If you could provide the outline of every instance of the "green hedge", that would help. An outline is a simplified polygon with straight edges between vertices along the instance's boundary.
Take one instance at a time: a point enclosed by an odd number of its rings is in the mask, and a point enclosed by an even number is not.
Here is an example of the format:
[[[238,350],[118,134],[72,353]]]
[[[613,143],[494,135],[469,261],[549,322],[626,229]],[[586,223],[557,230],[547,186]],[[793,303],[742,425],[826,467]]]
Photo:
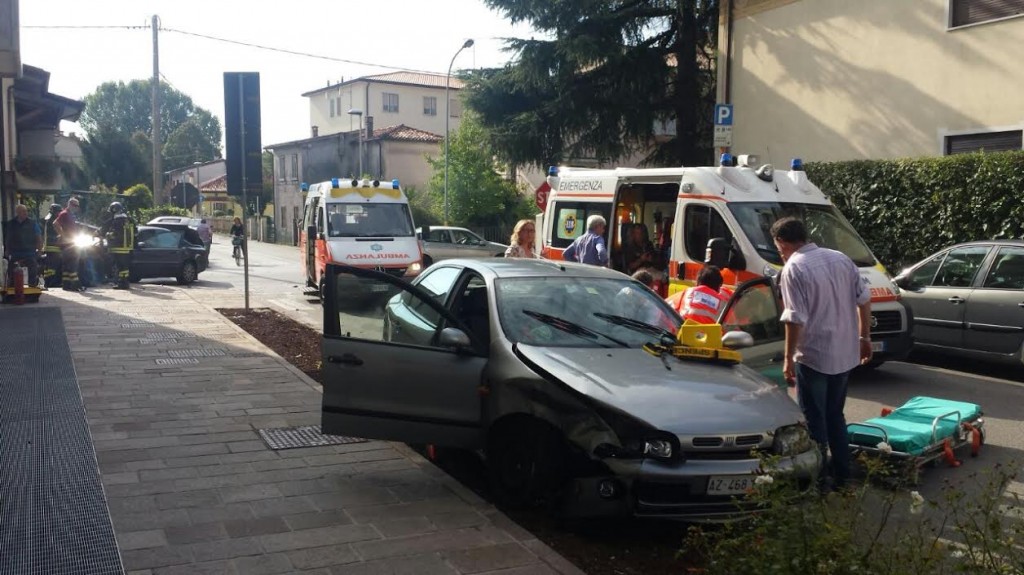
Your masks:
[[[828,195],[865,239],[874,253],[893,273],[946,246],[959,242],[988,239],[1021,238],[1024,233],[1024,152],[966,154],[935,158],[819,163],[808,163],[806,168],[809,178]]]

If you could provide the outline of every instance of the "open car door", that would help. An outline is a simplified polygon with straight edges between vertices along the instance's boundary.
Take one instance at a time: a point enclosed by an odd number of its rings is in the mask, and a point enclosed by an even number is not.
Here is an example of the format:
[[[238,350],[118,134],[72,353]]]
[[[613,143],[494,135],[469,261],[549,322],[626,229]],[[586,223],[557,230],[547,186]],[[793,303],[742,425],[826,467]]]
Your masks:
[[[781,298],[774,279],[769,277],[761,277],[743,283],[737,287],[733,295],[720,312],[718,322],[723,326],[723,333],[738,330],[743,331],[751,335],[754,341],[754,346],[742,350],[743,363],[767,376],[780,385],[785,387],[786,383],[782,372],[785,334],[784,325],[779,321],[781,316]]]
[[[479,449],[483,444],[480,385],[487,359],[470,341],[467,328],[430,293],[385,273],[338,264],[329,264],[326,269],[322,363],[324,377],[322,415],[322,433]]]

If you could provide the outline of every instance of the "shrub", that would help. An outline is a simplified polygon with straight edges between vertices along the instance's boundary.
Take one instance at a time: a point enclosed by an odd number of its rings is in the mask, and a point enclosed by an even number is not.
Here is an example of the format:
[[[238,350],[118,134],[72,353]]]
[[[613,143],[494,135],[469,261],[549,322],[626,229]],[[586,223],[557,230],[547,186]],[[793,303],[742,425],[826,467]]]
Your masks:
[[[942,247],[958,242],[985,239],[1020,238],[1024,232],[1024,152],[966,154],[935,158],[811,163],[806,166],[808,176],[830,197],[865,239],[877,257],[893,272],[930,254]]]

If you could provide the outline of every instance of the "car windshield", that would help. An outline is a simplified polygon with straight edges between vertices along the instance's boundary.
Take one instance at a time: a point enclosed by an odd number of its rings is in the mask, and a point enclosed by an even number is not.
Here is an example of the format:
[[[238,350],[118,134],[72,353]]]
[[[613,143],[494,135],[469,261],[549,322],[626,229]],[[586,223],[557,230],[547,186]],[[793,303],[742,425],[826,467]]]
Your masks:
[[[414,235],[410,213],[407,204],[389,203],[327,203],[326,208],[328,219],[328,231],[330,237],[410,237]]]
[[[677,332],[682,319],[663,300],[634,280],[584,277],[529,277],[500,279],[496,281],[496,300],[501,327],[507,339],[515,343],[561,347],[611,347],[618,346],[639,347],[646,343],[659,340],[661,334],[670,335]]]
[[[771,237],[770,228],[778,219],[789,216],[797,217],[805,223],[810,240],[819,246],[839,251],[850,257],[858,267],[875,265],[876,260],[865,243],[837,208],[831,205],[788,203],[730,202],[728,206],[744,232],[762,258],[771,263],[779,265],[783,263]]]

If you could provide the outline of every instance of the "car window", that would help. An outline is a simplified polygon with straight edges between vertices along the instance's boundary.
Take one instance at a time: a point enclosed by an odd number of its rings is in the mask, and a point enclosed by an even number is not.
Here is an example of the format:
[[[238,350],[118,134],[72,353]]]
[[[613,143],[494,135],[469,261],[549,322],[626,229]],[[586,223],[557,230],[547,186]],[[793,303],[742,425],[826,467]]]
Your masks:
[[[182,237],[182,233],[178,231],[162,230],[155,230],[153,235],[144,241],[145,248],[156,249],[170,249],[179,247]]]
[[[940,267],[931,285],[946,287],[967,287],[971,285],[975,277],[990,249],[988,246],[969,246],[951,250]]]
[[[450,243],[450,241],[447,230],[431,229],[425,241],[443,243]]]
[[[611,222],[611,204],[603,202],[573,202],[557,201],[554,207],[555,216],[549,225],[553,227],[550,229],[551,245],[556,248],[567,248],[574,240],[585,232],[586,222],[591,215],[601,215],[607,222]]]
[[[1024,289],[1024,248],[1014,247],[1002,247],[999,251],[985,280],[984,287],[989,288],[1012,289],[1019,290]]]
[[[451,232],[454,243],[462,245],[471,244],[475,243],[476,239],[473,235],[468,232],[464,230],[452,230]]]
[[[460,290],[458,297],[453,303],[452,309],[453,315],[461,321],[468,327],[471,336],[484,345],[490,342],[491,331],[490,326],[489,302],[486,283],[482,277],[475,274],[465,282]]]
[[[454,267],[439,267],[428,270],[419,282],[418,287],[426,292],[440,305],[444,305],[444,303],[462,269]],[[439,321],[439,315],[435,310],[418,299],[411,292],[407,292],[402,295],[403,302],[411,310],[426,320],[433,322]]]
[[[907,281],[910,286],[918,288],[931,285],[938,269],[947,254],[944,252],[931,258],[909,274]]]
[[[780,321],[781,309],[770,285],[757,284],[737,292],[730,301],[724,315],[721,320],[724,332],[740,330],[749,333],[754,339],[755,345],[784,338],[784,328]]]
[[[684,216],[685,247],[688,257],[693,260],[701,262],[705,260],[707,244],[710,239],[717,238],[723,238],[731,243],[733,238],[732,234],[725,220],[717,210],[710,206],[696,204],[692,204],[687,206]]]

